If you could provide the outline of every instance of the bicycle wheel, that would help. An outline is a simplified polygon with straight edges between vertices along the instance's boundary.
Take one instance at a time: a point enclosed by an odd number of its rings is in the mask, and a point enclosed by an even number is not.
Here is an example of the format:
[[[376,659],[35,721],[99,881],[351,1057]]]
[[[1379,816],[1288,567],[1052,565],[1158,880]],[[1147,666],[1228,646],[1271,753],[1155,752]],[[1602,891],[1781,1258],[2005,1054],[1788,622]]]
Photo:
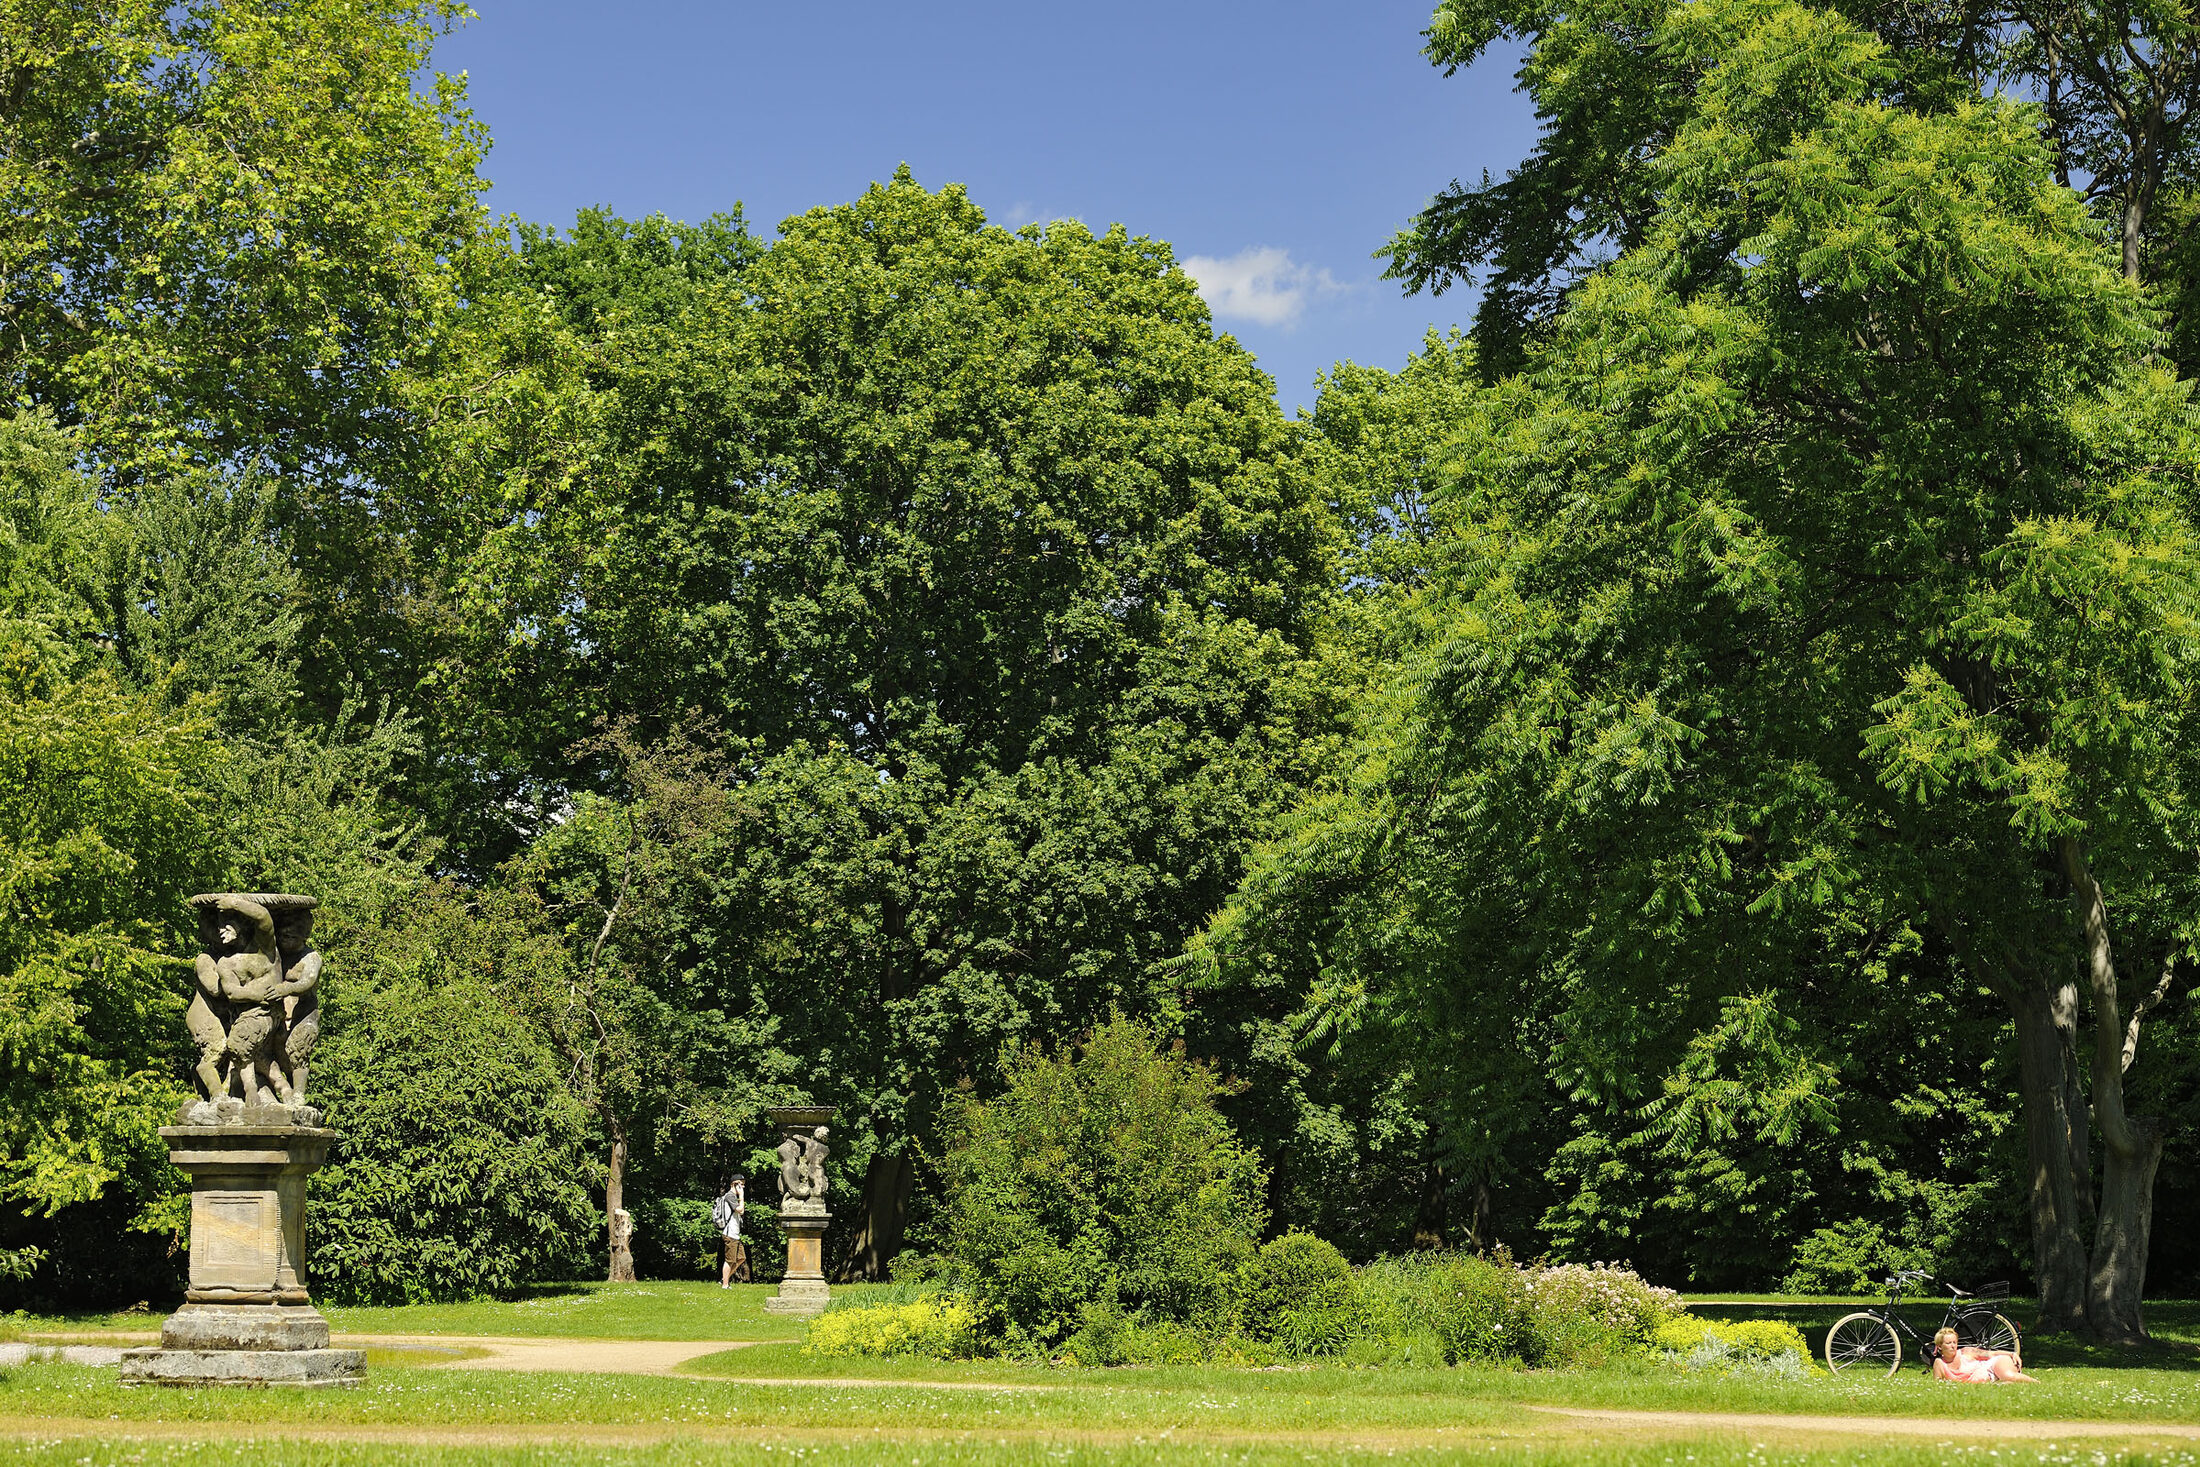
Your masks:
[[[1851,1368],[1892,1375],[1899,1369],[1902,1358],[1901,1344],[1892,1326],[1876,1314],[1861,1312],[1844,1316],[1829,1329],[1824,1348],[1824,1357],[1829,1370],[1838,1373]]]
[[[1960,1318],[1956,1323],[1960,1345],[1978,1347],[1997,1352],[2006,1352],[2021,1359],[2020,1337],[2014,1324],[2004,1316],[1997,1313],[1974,1313]]]

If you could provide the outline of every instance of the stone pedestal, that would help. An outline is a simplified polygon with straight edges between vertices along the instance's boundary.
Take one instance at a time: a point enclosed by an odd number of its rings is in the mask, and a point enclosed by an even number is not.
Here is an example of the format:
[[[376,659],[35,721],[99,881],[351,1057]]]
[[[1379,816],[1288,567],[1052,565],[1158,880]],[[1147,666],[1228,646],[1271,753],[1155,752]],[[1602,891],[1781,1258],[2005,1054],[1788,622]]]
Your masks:
[[[796,1203],[784,1204],[778,1217],[787,1245],[787,1267],[777,1293],[763,1302],[767,1313],[811,1316],[822,1312],[830,1301],[829,1287],[822,1271],[822,1239],[831,1218],[821,1203]]]
[[[310,1126],[236,1124],[163,1128],[174,1165],[191,1175],[193,1188],[188,1290],[185,1305],[164,1323],[161,1347],[124,1351],[121,1373],[123,1385],[350,1385],[364,1379],[364,1351],[331,1349],[327,1322],[311,1304],[306,1286],[303,1228],[305,1178],[322,1164],[338,1133]]]
[[[767,1312],[803,1316],[821,1314],[831,1298],[822,1268],[822,1239],[831,1218],[825,1204],[828,1125],[838,1108],[826,1106],[773,1107],[768,1112],[781,1131],[781,1200],[779,1219],[787,1244],[787,1267],[777,1294],[764,1302]]]

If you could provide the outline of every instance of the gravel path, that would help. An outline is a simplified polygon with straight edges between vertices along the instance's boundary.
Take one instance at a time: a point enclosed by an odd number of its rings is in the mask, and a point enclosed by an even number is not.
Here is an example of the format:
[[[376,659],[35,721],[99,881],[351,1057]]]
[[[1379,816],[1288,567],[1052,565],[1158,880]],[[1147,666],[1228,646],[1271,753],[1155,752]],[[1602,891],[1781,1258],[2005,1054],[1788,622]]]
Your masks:
[[[412,1335],[339,1335],[331,1342],[340,1347],[415,1349],[426,1350],[459,1348],[483,1353],[455,1360],[422,1359],[421,1365],[437,1369],[671,1375],[685,1362],[702,1356],[747,1347],[755,1341],[651,1341],[492,1336]]]

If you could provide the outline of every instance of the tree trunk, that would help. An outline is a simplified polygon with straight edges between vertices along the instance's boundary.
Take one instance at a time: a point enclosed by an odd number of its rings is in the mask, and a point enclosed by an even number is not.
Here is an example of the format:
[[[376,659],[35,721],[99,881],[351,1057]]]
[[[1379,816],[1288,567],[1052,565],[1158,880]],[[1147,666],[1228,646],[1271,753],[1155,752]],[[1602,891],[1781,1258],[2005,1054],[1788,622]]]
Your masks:
[[[2020,1091],[2027,1144],[2028,1198],[2041,1330],[2052,1332],[2080,1331],[2086,1328],[2089,1261],[2084,1232],[2090,1219],[2092,1182],[2088,1153],[2088,1118],[2076,1058],[2077,990],[2068,976],[2048,982],[2032,973],[2017,973],[2007,990],[2017,1037]]]
[[[2122,224],[2122,254],[2123,272],[2126,279],[2135,284],[2142,280],[2142,252],[2145,206],[2139,195],[2139,181],[2133,179],[2127,182]]]
[[[874,1152],[867,1168],[864,1189],[864,1217],[841,1275],[844,1281],[887,1280],[892,1260],[901,1251],[907,1217],[907,1208],[913,1188],[914,1167],[909,1155]]]
[[[1411,1247],[1417,1250],[1434,1250],[1443,1248],[1446,1219],[1446,1180],[1440,1163],[1431,1161],[1425,1165],[1413,1229]]]
[[[2126,1114],[2121,1076],[2136,1043],[2146,1004],[2142,1000],[2126,1028],[2102,890],[2074,837],[2060,842],[2061,856],[2082,930],[2084,963],[2093,999],[2092,1111],[2104,1145],[2102,1189],[2087,1305],[2088,1324],[2104,1343],[2127,1345],[2146,1341],[2141,1304],[2151,1223],[2152,1188],[2163,1142],[2154,1122]]]
[[[2147,1340],[2142,1305],[2151,1229],[2153,1184],[2165,1144],[2157,1126],[2149,1118],[2133,1117],[2127,1121],[2134,1147],[2127,1149],[2110,1142],[2104,1146],[2099,1214],[2094,1244],[2087,1316],[2094,1334],[2107,1344],[2137,1344]]]
[[[623,1185],[628,1153],[627,1140],[622,1130],[614,1124],[606,1186],[606,1220],[609,1243],[608,1281],[615,1283],[635,1281],[629,1231],[623,1224]]]

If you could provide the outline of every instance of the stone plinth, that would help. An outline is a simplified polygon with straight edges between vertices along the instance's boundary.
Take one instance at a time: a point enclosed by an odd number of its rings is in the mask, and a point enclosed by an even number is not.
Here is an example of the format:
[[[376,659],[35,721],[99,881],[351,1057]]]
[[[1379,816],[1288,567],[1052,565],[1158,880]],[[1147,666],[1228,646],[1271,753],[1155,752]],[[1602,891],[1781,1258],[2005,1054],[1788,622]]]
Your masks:
[[[124,1352],[121,1383],[183,1385],[355,1385],[364,1377],[364,1352],[329,1348],[328,1322],[312,1307],[306,1284],[303,1231],[305,1178],[322,1164],[338,1133],[306,1125],[239,1125],[165,1127],[172,1163],[191,1175],[193,1187],[189,1281],[185,1305],[164,1323],[161,1346]]]
[[[823,1312],[830,1300],[830,1291],[822,1270],[822,1239],[831,1217],[821,1204],[788,1203],[783,1206],[778,1218],[787,1244],[787,1266],[777,1293],[764,1301],[765,1310],[776,1314],[813,1315]]]

